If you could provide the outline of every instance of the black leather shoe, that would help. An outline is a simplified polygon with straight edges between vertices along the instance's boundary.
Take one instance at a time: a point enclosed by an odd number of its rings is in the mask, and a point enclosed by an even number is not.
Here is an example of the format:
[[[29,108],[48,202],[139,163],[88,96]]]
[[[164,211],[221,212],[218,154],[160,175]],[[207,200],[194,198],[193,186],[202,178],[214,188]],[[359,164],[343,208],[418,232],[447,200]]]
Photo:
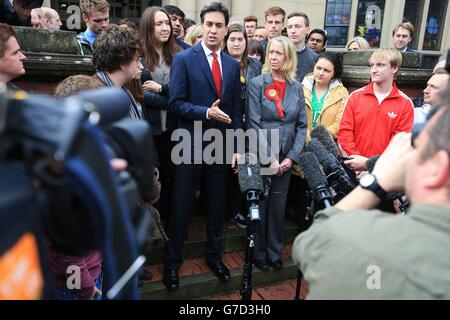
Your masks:
[[[153,276],[151,272],[146,269],[142,269],[139,273],[137,278],[138,280],[138,287],[142,287],[142,286],[144,283],[149,281],[152,280]]]
[[[268,271],[269,270],[269,266],[266,260],[264,259],[260,259],[262,260],[255,260],[253,261],[253,265],[260,270],[264,271]]]
[[[207,265],[221,281],[228,281],[232,278],[228,269],[220,259],[215,263],[213,263],[209,261],[207,261]]]
[[[143,281],[148,281],[152,280],[153,276],[151,272],[144,268],[144,270],[143,268],[139,274],[138,273],[138,278]]]
[[[282,263],[281,259],[279,259],[274,261],[268,260],[268,265],[274,269],[275,270],[281,270],[283,267],[283,261]]]
[[[175,290],[179,288],[179,278],[178,271],[173,269],[165,269],[164,271],[163,278],[163,282],[167,288],[167,289],[171,290]]]

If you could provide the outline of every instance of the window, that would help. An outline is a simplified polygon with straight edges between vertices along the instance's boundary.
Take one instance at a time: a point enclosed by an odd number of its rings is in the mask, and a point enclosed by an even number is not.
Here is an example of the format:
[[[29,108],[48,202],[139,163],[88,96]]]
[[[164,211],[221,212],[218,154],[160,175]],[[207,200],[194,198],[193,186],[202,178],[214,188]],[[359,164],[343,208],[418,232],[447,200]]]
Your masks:
[[[351,0],[328,0],[327,2],[325,20],[325,29],[327,32],[327,46],[332,47],[345,47],[347,41],[348,33],[351,11]]]
[[[427,20],[426,21],[426,26],[423,46],[423,50],[434,50],[439,51],[441,46],[442,35],[444,27],[445,19],[445,13],[447,9],[447,0],[434,0],[430,2]]]
[[[379,47],[380,43],[383,19],[385,4],[384,0],[378,0],[373,1],[367,0],[360,0],[358,4],[356,24],[355,36],[361,36],[365,38],[369,43],[371,47]]]
[[[409,47],[416,49],[418,48],[418,37],[421,25],[423,12],[424,8],[424,4],[425,0],[406,0],[405,5],[403,16],[403,22],[408,21],[413,24],[415,28],[415,32],[413,35],[412,41]]]
[[[140,17],[142,13],[141,10],[141,1],[132,0],[128,0],[128,16],[133,17]]]

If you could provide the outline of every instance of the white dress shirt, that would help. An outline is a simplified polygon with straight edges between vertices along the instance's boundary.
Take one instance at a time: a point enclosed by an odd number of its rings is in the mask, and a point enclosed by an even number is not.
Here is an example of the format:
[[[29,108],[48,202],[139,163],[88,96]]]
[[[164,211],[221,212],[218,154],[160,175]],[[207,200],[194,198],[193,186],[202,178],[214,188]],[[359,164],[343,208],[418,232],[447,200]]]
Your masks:
[[[204,43],[202,40],[201,45],[202,47],[207,59],[209,66],[212,72],[212,68],[213,58],[212,53],[213,51],[208,48]],[[221,56],[221,49],[219,48],[215,53],[217,54],[217,58],[219,63],[222,79],[223,79],[222,65]],[[206,112],[206,118],[209,119],[208,114],[208,113],[209,108]]]

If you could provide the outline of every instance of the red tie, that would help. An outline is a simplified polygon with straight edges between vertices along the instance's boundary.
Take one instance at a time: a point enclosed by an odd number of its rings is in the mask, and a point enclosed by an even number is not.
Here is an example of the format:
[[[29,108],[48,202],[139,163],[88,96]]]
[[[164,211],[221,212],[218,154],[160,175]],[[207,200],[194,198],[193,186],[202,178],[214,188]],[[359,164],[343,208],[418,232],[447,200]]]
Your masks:
[[[210,53],[213,57],[212,68],[212,72],[214,80],[218,94],[219,98],[221,98],[222,86],[222,79],[219,62],[217,58],[217,54],[214,52]]]

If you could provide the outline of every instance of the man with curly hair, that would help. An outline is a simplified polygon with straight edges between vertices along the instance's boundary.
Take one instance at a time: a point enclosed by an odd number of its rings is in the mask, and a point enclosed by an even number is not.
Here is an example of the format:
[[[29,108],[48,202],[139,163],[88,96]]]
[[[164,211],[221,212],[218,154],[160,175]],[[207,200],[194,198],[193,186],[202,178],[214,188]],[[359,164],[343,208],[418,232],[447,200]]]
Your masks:
[[[84,55],[92,55],[93,44],[98,35],[109,26],[109,12],[110,6],[107,0],[80,0],[80,6],[82,14],[83,19],[87,27],[86,31],[79,33],[81,34],[76,35],[80,45],[80,53]]]
[[[142,119],[142,109],[140,104],[136,101],[131,93],[123,86],[129,81],[141,74],[143,66],[140,62],[142,51],[141,45],[136,31],[128,28],[122,28],[116,25],[111,25],[102,32],[95,41],[93,51],[93,63],[97,71],[96,75],[106,86],[113,87],[120,87],[126,92],[130,99],[130,106],[129,117],[136,119]]]

